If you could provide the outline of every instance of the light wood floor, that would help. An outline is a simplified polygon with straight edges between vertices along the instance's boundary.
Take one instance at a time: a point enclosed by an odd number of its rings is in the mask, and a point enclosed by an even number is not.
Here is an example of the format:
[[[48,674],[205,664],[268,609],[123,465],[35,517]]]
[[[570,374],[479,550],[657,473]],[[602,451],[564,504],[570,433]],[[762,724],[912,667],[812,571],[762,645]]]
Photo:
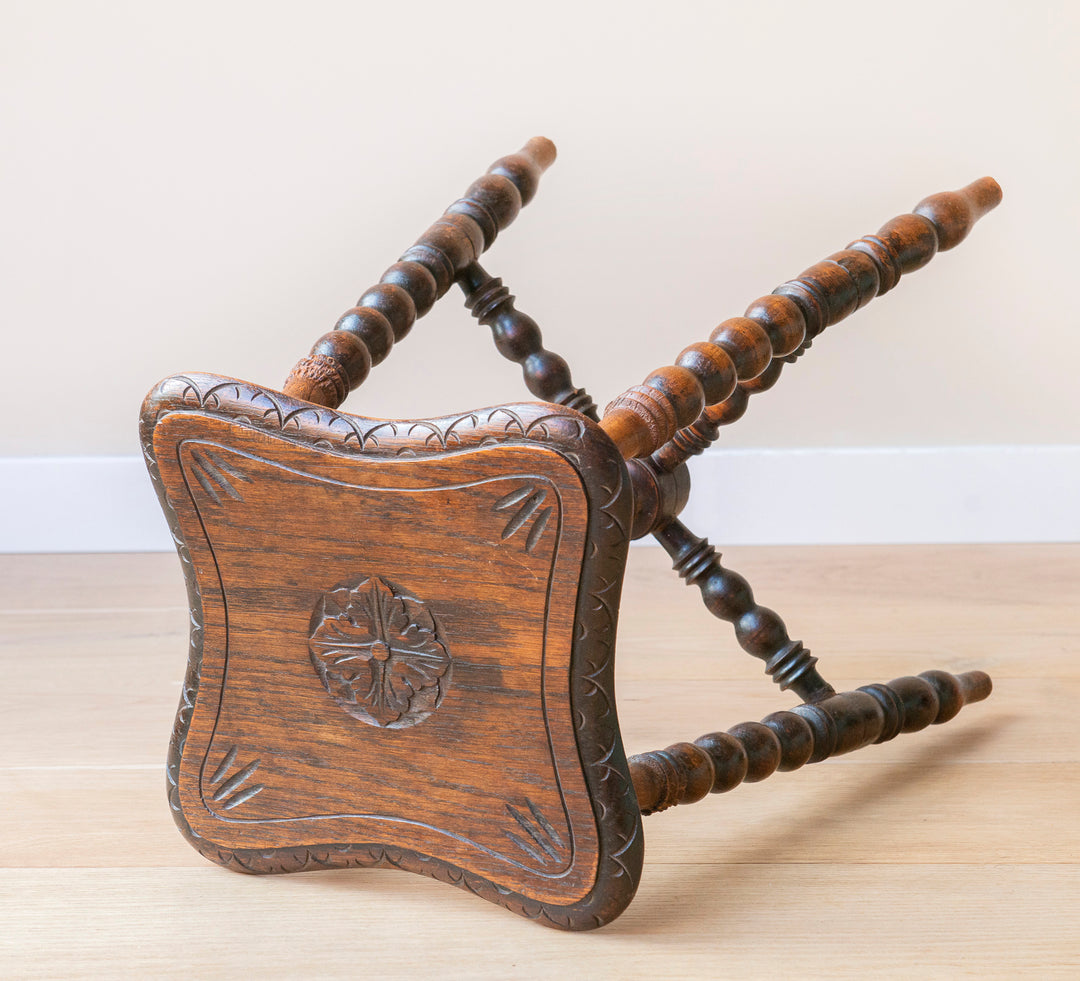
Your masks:
[[[825,677],[845,688],[938,667],[955,672],[980,666],[994,677],[995,693],[951,723],[646,819],[646,865],[637,899],[619,920],[597,933],[568,935],[542,928],[434,881],[394,871],[360,870],[262,878],[232,874],[204,861],[179,837],[165,803],[163,761],[186,658],[186,616],[178,563],[173,556],[0,556],[0,977],[11,978],[112,976],[209,978],[402,977],[1080,977],[1080,546],[732,549],[724,558],[819,656]],[[627,750],[636,753],[763,716],[790,703],[669,569],[658,549],[633,551],[620,624],[618,695]]]

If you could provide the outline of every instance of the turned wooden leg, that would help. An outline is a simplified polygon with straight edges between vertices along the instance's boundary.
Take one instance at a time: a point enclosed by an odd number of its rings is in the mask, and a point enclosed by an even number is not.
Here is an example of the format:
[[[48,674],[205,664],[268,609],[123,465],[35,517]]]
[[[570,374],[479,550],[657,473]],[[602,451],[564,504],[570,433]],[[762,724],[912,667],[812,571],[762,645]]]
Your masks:
[[[294,367],[283,388],[288,395],[334,409],[365,380],[372,367],[384,361],[393,346],[407,335],[417,319],[427,313],[465,267],[483,253],[535,195],[541,175],[554,162],[556,151],[550,140],[540,137],[530,139],[517,153],[498,159],[396,262],[386,270],[377,284],[366,291],[358,300]]]
[[[743,316],[727,319],[714,329],[708,340],[683,349],[673,365],[658,369],[609,404],[601,424],[627,459],[652,455],[662,469],[673,470],[716,438],[720,426],[737,420],[745,410],[750,393],[768,388],[776,381],[784,361],[799,355],[820,332],[894,287],[901,276],[923,267],[939,252],[952,248],[965,238],[977,221],[1001,201],[1001,188],[987,176],[957,191],[933,195],[918,203],[912,213],[895,217],[872,235],[866,235],[750,304]]]
[[[690,743],[677,743],[666,749],[633,756],[629,759],[631,776],[643,815],[651,814],[678,804],[693,803],[712,793],[727,792],[743,782],[758,782],[778,770],[788,771],[838,755],[952,720],[964,705],[986,699],[993,689],[990,677],[979,670],[955,676],[935,669],[914,677],[899,678],[886,685],[874,684],[770,715],[760,723],[744,723],[724,732],[709,733]]]
[[[722,566],[714,548],[706,539],[697,537],[677,518],[673,518],[652,533],[671,557],[675,571],[690,585],[698,586],[706,606],[713,615],[734,625],[738,642],[745,651],[765,661],[765,671],[783,689],[792,689],[804,702],[815,702],[834,695],[835,691],[822,677],[815,667],[817,660],[799,641],[791,640],[782,619],[773,611],[756,603],[751,588],[744,577]]]
[[[568,364],[561,356],[544,348],[540,329],[533,318],[515,309],[515,299],[499,278],[492,277],[476,262],[472,262],[461,271],[456,280],[466,297],[466,307],[481,324],[490,327],[497,350],[507,359],[521,365],[525,382],[530,392],[542,400],[563,405],[581,412],[598,422],[596,406],[585,391],[573,385]]]

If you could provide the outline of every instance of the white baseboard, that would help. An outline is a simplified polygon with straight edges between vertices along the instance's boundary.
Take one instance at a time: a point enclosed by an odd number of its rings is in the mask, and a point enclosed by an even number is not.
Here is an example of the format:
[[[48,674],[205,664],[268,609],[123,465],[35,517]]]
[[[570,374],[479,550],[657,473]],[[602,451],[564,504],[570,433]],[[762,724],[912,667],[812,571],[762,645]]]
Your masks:
[[[713,449],[692,463],[694,490],[683,518],[696,532],[724,545],[787,544],[1045,542],[1080,541],[1080,445],[866,449],[746,450]],[[0,458],[0,552],[171,551],[172,543],[140,457]]]
[[[1039,542],[1080,541],[1080,445],[968,447],[775,450],[712,450],[692,463],[693,491],[683,517],[696,532],[724,545]]]
[[[141,456],[119,457],[56,457],[0,458],[0,552],[135,552],[172,550],[174,546]]]

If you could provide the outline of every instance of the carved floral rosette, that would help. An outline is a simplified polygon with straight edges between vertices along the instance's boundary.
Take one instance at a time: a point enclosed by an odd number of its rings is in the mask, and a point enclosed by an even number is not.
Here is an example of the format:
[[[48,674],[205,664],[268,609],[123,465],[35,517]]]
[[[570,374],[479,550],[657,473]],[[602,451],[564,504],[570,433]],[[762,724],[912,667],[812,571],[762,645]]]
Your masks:
[[[378,576],[362,576],[331,589],[321,597],[311,618],[309,649],[313,665],[330,696],[352,717],[376,726],[394,729],[415,725],[427,718],[440,704],[450,681],[452,659],[432,614],[422,601]]]
[[[261,874],[359,866],[390,866],[426,875],[460,887],[523,916],[563,929],[591,929],[614,919],[634,897],[644,856],[641,822],[621,740],[614,697],[613,668],[617,615],[631,521],[631,492],[624,465],[613,445],[594,424],[575,412],[552,405],[528,403],[494,407],[436,420],[371,420],[336,412],[237,380],[199,373],[166,378],[146,398],[141,417],[141,442],[146,463],[176,544],[187,584],[191,619],[188,665],[168,756],[167,779],[171,810],[181,831],[204,856],[234,870]],[[180,410],[222,418],[302,444],[373,457],[430,456],[491,444],[544,442],[571,463],[583,481],[588,498],[588,527],[575,614],[571,660],[571,706],[577,745],[600,839],[600,862],[594,886],[584,900],[565,906],[531,899],[452,864],[412,850],[362,842],[294,848],[223,849],[193,832],[184,815],[178,792],[179,767],[201,681],[203,614],[198,582],[176,514],[163,485],[153,447],[154,427],[169,414]],[[415,677],[420,691],[437,686]],[[385,720],[398,709],[378,709]],[[414,711],[411,698],[402,715]],[[384,584],[392,596],[397,587]]]

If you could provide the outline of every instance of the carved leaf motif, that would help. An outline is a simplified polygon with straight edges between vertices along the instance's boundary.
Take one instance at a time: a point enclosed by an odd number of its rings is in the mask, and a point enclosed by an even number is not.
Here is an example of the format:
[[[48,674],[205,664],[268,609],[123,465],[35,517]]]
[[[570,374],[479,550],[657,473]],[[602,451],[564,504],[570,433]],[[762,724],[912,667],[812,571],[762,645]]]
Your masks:
[[[452,661],[430,612],[422,602],[379,577],[363,577],[355,586],[341,585],[325,594],[313,615],[309,647],[313,663],[329,693],[354,717],[385,728],[416,724],[432,712],[442,697]]]
[[[208,781],[212,793],[210,798],[224,809],[230,810],[246,802],[261,792],[265,787],[262,783],[244,786],[259,768],[262,760],[256,759],[242,766],[240,770],[229,775],[238,755],[238,747],[234,745],[229,749]]]
[[[530,484],[525,484],[496,501],[493,507],[494,512],[505,511],[520,505],[509,519],[501,535],[502,540],[510,538],[531,520],[533,521],[525,542],[525,551],[531,553],[542,537],[553,509],[551,505],[540,509],[547,496],[547,489]]]
[[[243,498],[236,486],[235,482],[250,482],[251,478],[231,464],[220,455],[212,453],[208,449],[192,450],[191,472],[211,500],[216,504],[222,504],[225,497],[242,502]]]
[[[525,803],[529,814],[509,803],[505,804],[506,811],[515,821],[524,835],[505,829],[504,834],[517,846],[541,866],[545,866],[551,861],[562,862],[566,856],[566,845],[558,832],[533,801],[526,799]]]
[[[401,703],[401,711],[405,710],[413,694],[437,683],[445,669],[442,659],[426,661],[408,659],[401,657],[392,659],[386,686],[387,691],[396,701]]]

